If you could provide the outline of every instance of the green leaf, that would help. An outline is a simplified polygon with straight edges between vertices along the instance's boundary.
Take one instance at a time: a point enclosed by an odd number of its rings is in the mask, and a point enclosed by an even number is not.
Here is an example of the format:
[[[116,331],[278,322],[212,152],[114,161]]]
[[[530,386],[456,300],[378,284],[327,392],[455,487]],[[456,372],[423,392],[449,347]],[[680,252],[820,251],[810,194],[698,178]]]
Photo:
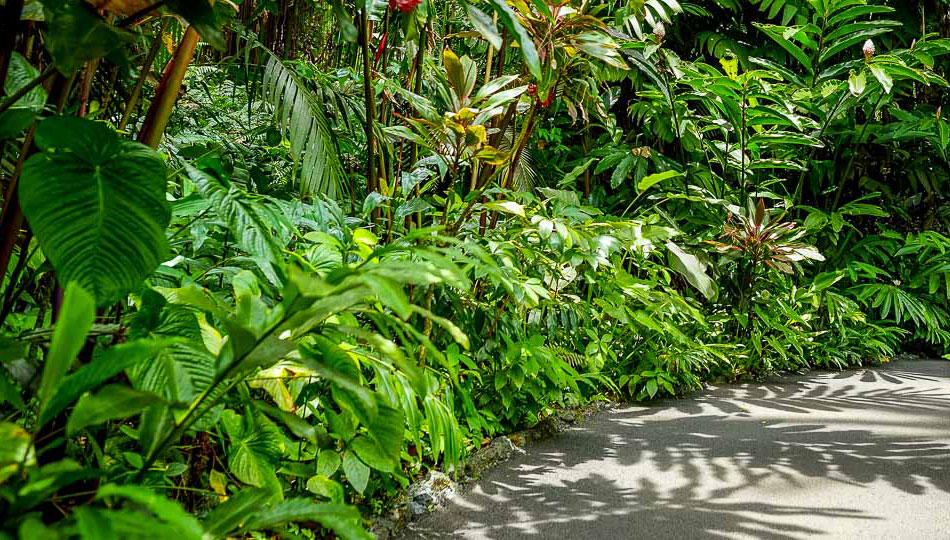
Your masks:
[[[41,84],[30,91],[14,103],[12,107],[0,115],[0,140],[15,137],[26,129],[37,115],[44,108],[47,96]],[[40,76],[40,72],[35,68],[19,53],[13,52],[11,56],[4,88],[6,96],[12,95],[28,84],[32,80]]]
[[[317,474],[330,477],[338,470],[341,464],[341,459],[338,453],[334,450],[324,449],[319,454],[317,464]]]
[[[671,170],[646,176],[643,180],[641,180],[637,186],[638,191],[642,192],[659,183],[665,180],[672,178],[683,176],[683,173]]]
[[[280,485],[275,473],[281,456],[280,442],[282,437],[276,426],[264,417],[247,415],[242,417],[229,410],[222,413],[222,421],[228,434],[231,444],[227,465],[236,478],[247,484],[270,489],[272,493],[280,493]]]
[[[626,155],[617,165],[611,174],[610,183],[611,188],[615,189],[623,183],[634,169],[640,158],[632,155]]]
[[[646,391],[652,399],[657,394],[658,388],[658,384],[656,378],[652,378],[647,380],[646,387]]]
[[[85,392],[92,390],[123,371],[146,361],[174,342],[174,340],[138,340],[122,344],[106,349],[89,364],[84,365],[64,379],[40,414],[39,424],[44,425]]]
[[[587,160],[573,168],[558,184],[558,186],[565,187],[572,186],[575,181],[583,174],[585,173],[592,163],[596,162],[596,158],[588,158]]]
[[[273,505],[258,512],[251,516],[246,525],[246,530],[269,529],[291,522],[314,521],[333,531],[340,538],[344,540],[373,540],[372,536],[361,527],[359,513],[355,507],[333,504],[319,504],[303,498],[287,500]]]
[[[337,482],[323,475],[317,475],[308,479],[306,486],[308,491],[326,499],[333,503],[343,503],[344,499],[344,491],[342,486]]]
[[[262,89],[264,98],[274,106],[278,126],[291,143],[291,151],[295,159],[301,163],[301,187],[304,192],[311,195],[322,194],[334,199],[343,194],[346,177],[341,150],[326,110],[327,103],[310,90],[307,83],[294,71],[283,64],[282,59],[261,44],[260,48],[268,55],[263,74]]]
[[[229,497],[228,500],[217,506],[202,523],[206,538],[210,537],[214,539],[228,537],[231,532],[241,528],[250,516],[261,508],[271,496],[267,490],[259,488],[245,488]]]
[[[871,72],[884,89],[885,93],[889,94],[893,87],[893,79],[887,72],[884,66],[876,64],[871,64],[869,68]]]
[[[7,374],[4,370],[0,369],[0,405],[8,403],[20,412],[26,412],[26,405],[22,400],[20,388],[12,381],[8,378]]]
[[[124,61],[124,57],[114,55],[120,53],[123,46],[134,38],[134,34],[108,24],[85,6],[83,2],[71,1],[69,2],[43,2],[45,7],[45,19],[47,28],[44,34],[46,48],[52,56],[56,67],[63,75],[70,76],[88,61],[108,56],[118,61]]]
[[[805,51],[801,47],[789,40],[787,36],[794,35],[797,31],[793,28],[766,24],[752,23],[777,43],[797,60],[801,63],[804,68],[809,72],[813,71],[812,64],[810,59]]]
[[[363,278],[373,291],[382,304],[392,310],[400,318],[404,320],[410,316],[411,312],[411,306],[408,298],[402,287],[395,281],[379,275],[365,274]]]
[[[36,463],[36,457],[30,434],[23,428],[15,424],[4,422],[0,424],[0,485],[18,471],[21,466],[33,467]]]
[[[358,493],[363,494],[367,486],[370,472],[370,468],[361,461],[354,452],[348,451],[345,454],[342,462],[344,474],[350,483]]]
[[[483,11],[468,2],[463,2],[465,8],[469,19],[473,26],[496,50],[501,48],[502,42],[502,37],[498,32],[495,24],[491,17]]]
[[[132,385],[137,389],[154,393],[173,403],[189,403],[210,386],[215,376],[215,358],[200,343],[172,342],[154,351],[152,356],[130,367],[127,372]]]
[[[131,485],[118,486],[112,483],[99,488],[96,498],[117,497],[127,499],[145,507],[152,512],[159,518],[173,526],[180,534],[182,539],[191,540],[202,540],[202,528],[194,517],[183,509],[175,502],[162,495],[157,494],[143,487]]]
[[[75,117],[52,117],[40,123],[36,135],[36,143],[46,151],[31,157],[24,165],[19,188],[20,204],[41,246],[63,283],[75,282],[91,292],[99,306],[111,305],[136,287],[161,263],[169,248],[164,232],[170,220],[170,209],[165,197],[165,166],[159,155],[144,145],[120,139],[114,130],[103,124]]]
[[[690,284],[698,290],[709,300],[714,300],[718,294],[718,288],[715,282],[705,273],[705,265],[702,264],[697,257],[682,250],[679,246],[672,242],[667,242],[666,246],[670,251],[673,256],[672,263],[673,268],[684,276]]]
[[[490,201],[482,204],[487,210],[491,210],[499,212],[518,216],[523,218],[526,217],[524,207],[519,203],[512,201]]]
[[[166,8],[185,19],[198,33],[204,40],[214,48],[220,51],[226,50],[226,42],[221,29],[221,25],[217,20],[211,0],[169,0],[166,4]]]
[[[361,461],[368,465],[372,468],[384,472],[392,472],[396,464],[393,460],[379,444],[374,440],[365,435],[358,435],[350,444],[350,449],[359,457]]]
[[[361,384],[359,369],[348,354],[331,341],[323,337],[318,337],[316,341],[316,348],[305,346],[300,347],[300,352],[306,366],[333,384],[332,393],[335,401],[344,409],[352,413],[364,424],[370,424],[377,413],[377,404],[371,390]]]
[[[40,404],[40,417],[58,392],[62,381],[84,344],[95,317],[95,300],[79,285],[70,282],[66,288],[58,319],[55,326],[49,351],[46,358],[39,388],[37,394]]]
[[[190,165],[186,165],[187,174],[202,195],[210,201],[217,214],[226,224],[235,237],[239,247],[251,254],[264,259],[275,262],[283,260],[282,248],[276,240],[272,231],[278,220],[261,202],[233,183],[222,180]]]
[[[81,540],[112,540],[118,537],[113,525],[111,519],[111,512],[88,506],[78,506],[74,512],[77,527]]]
[[[532,39],[525,28],[520,24],[514,11],[508,5],[505,0],[488,0],[494,11],[498,14],[499,20],[508,30],[509,34],[515,36],[521,50],[524,59],[529,71],[536,80],[540,80],[543,78],[540,60],[538,52]]]
[[[127,418],[136,414],[150,406],[164,403],[163,399],[154,393],[138,391],[119,384],[113,384],[105,387],[97,393],[84,395],[80,398],[67,423],[67,433],[71,436],[87,426],[96,425],[111,420]]]
[[[305,419],[291,412],[286,411],[255,399],[253,403],[255,407],[274,419],[279,421],[289,428],[295,435],[313,444],[317,444],[318,439],[316,427],[312,425]]]
[[[352,17],[344,7],[341,0],[330,0],[331,5],[336,19],[340,26],[341,33],[344,39],[351,43],[357,42],[359,33],[353,21]]]

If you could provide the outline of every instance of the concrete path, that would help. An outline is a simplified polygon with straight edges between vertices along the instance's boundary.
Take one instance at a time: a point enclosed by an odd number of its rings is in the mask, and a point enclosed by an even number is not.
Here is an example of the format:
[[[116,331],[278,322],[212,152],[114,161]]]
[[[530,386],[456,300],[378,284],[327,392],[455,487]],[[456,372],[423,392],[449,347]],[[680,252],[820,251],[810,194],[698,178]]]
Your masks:
[[[527,452],[490,471],[465,495],[455,499],[449,508],[414,523],[405,538],[537,539],[675,539],[708,538],[793,539],[817,538],[852,539],[950,540],[950,361],[905,361],[874,369],[778,378],[768,383],[717,387],[690,399],[665,401],[646,406],[632,406],[606,412],[545,442],[529,447]]]

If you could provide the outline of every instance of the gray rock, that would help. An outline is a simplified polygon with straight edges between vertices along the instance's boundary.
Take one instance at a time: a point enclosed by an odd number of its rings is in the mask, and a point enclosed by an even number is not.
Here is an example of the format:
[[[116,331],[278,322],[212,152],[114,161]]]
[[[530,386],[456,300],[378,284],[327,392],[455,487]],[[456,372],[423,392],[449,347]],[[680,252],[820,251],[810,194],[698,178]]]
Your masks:
[[[521,451],[509,437],[505,436],[500,436],[491,441],[489,445],[476,451],[467,462],[466,473],[472,477],[477,478],[487,469],[499,463],[506,461],[516,452]]]
[[[409,506],[409,511],[414,516],[427,513],[443,505],[455,496],[456,492],[455,484],[448,476],[441,472],[432,470],[424,480],[411,485],[408,492]]]

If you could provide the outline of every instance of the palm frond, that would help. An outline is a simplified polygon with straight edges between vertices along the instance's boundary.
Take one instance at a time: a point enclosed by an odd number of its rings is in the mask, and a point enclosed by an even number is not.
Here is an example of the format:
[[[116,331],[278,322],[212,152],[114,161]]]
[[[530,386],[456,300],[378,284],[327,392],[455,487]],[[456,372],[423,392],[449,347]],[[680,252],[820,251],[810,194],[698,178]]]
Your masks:
[[[321,194],[333,198],[341,197],[345,188],[345,173],[338,143],[323,103],[316,94],[310,91],[299,76],[268,49],[261,47],[268,55],[264,70],[262,90],[265,100],[273,105],[278,126],[290,142],[293,156],[301,165],[301,192],[311,196]]]

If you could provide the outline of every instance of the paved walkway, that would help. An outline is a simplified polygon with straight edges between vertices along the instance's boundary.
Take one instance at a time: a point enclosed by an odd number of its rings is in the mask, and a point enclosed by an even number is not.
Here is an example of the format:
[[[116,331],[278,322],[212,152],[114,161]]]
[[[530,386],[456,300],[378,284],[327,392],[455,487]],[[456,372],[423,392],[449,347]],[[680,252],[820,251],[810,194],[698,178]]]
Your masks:
[[[467,494],[454,500],[451,507],[412,524],[406,538],[537,539],[662,539],[720,538],[783,539],[827,538],[950,540],[950,361],[905,361],[874,369],[778,378],[768,383],[717,387],[694,398],[624,408],[604,413],[545,442],[529,447],[527,452],[488,472]]]

